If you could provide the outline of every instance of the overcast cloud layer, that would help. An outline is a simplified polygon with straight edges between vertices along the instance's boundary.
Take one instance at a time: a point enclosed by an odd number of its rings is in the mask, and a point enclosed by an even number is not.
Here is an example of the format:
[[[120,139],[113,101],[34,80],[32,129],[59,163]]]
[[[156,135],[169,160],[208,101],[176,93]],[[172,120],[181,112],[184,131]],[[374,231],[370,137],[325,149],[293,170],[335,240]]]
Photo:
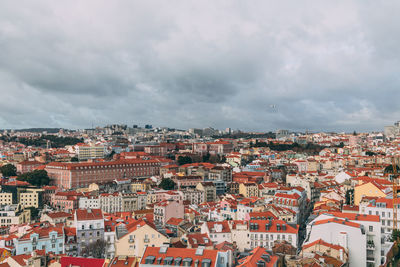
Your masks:
[[[49,127],[82,128],[110,123],[145,124],[184,128],[213,126],[222,129],[228,127],[250,130],[274,130],[280,128],[294,130],[324,130],[349,131],[382,130],[384,126],[400,119],[400,15],[400,1],[214,1],[122,1],[117,0],[53,1],[4,1],[0,2],[0,128]]]

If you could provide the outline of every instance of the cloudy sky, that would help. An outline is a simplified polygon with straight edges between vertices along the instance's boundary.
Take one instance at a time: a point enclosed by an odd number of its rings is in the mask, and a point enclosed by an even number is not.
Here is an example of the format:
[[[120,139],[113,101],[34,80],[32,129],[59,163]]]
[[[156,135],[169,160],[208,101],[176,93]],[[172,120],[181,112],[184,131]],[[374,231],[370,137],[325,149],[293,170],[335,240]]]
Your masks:
[[[279,129],[302,130],[370,131],[382,129],[400,118],[400,1],[306,1],[188,1],[157,1],[107,0],[61,1],[45,0],[29,1],[1,0],[0,5],[0,128],[49,127],[81,128],[112,123],[145,124],[183,128],[209,127],[267,131]]]

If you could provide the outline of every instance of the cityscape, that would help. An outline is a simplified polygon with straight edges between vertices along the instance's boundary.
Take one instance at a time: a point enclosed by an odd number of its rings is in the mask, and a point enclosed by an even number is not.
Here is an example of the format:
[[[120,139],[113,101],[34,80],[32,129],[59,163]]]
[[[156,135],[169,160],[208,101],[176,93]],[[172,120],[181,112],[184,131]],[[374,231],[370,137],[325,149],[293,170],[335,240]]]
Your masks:
[[[1,186],[0,199],[0,224],[2,261],[10,266],[151,266],[362,266],[380,266],[393,262],[398,252],[396,240],[400,234],[397,209],[396,185],[399,160],[400,126],[397,122],[380,132],[362,133],[304,133],[279,130],[272,132],[247,132],[229,129],[219,130],[211,128],[182,130],[144,125],[111,125],[78,130],[50,128],[0,131]]]
[[[400,267],[400,80],[400,1],[336,1],[304,0],[300,1],[158,0],[13,1],[1,0],[0,6],[0,267],[361,267]]]

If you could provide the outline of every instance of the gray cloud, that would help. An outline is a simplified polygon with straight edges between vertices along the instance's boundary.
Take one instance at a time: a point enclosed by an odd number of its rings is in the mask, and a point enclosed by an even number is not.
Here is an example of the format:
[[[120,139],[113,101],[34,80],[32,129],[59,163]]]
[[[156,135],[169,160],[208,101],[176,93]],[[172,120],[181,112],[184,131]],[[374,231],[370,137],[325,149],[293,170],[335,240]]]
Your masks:
[[[295,130],[378,130],[400,118],[397,101],[399,97],[400,41],[400,19],[397,15],[400,5],[397,1],[335,1],[304,1],[300,3],[289,1],[236,2],[232,1],[69,1],[64,3],[43,0],[39,1],[0,1],[0,128],[39,127],[61,127],[78,128],[109,123],[151,123],[155,125],[185,128],[213,126],[219,128],[231,127],[249,130],[273,130],[280,128]]]

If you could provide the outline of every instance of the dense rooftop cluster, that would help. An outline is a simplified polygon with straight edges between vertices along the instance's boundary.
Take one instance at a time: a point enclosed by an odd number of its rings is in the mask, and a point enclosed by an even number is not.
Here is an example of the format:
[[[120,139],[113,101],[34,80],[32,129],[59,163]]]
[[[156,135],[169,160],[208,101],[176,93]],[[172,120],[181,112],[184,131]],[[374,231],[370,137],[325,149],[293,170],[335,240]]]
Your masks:
[[[5,131],[0,134],[1,183],[0,200],[0,266],[222,266],[378,266],[389,263],[394,255],[393,228],[393,195],[390,169],[394,160],[398,164],[400,138],[396,136],[385,137],[382,133],[343,134],[329,133],[291,133],[279,130],[274,137],[257,133],[233,134],[232,130],[218,131],[211,128],[183,130],[119,125],[112,125],[79,131],[60,130],[55,133],[32,131]],[[77,140],[64,146],[52,146],[51,140],[65,140]]]

